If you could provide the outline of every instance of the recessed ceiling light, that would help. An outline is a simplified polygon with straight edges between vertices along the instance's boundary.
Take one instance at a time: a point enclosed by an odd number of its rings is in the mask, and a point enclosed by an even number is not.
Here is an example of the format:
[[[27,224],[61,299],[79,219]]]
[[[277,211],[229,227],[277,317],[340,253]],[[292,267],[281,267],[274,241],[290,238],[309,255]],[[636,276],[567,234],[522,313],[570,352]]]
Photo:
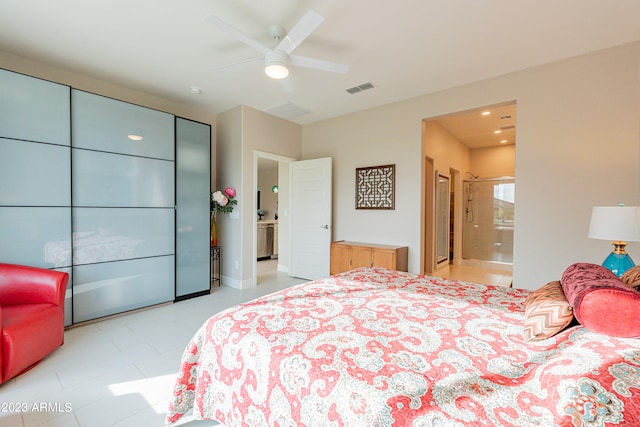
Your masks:
[[[193,86],[189,88],[191,94],[201,94],[202,92],[202,91],[199,87]]]
[[[507,143],[509,141],[505,139],[503,140],[501,140],[500,143],[503,144]]]
[[[495,130],[494,133],[495,134],[500,134],[501,132],[501,130],[497,129],[499,130]]]
[[[143,140],[143,136],[132,134],[127,135],[128,139],[135,141],[139,141]]]
[[[481,114],[484,116],[490,115],[492,113],[489,111],[483,111]]]

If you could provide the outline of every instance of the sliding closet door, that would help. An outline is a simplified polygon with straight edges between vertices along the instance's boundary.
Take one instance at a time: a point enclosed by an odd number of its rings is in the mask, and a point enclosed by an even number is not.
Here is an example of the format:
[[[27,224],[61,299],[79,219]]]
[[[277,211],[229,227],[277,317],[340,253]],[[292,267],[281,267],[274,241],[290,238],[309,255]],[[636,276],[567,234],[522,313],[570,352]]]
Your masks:
[[[0,260],[4,262],[53,269],[71,273],[71,203],[70,180],[70,87],[4,70],[0,70]],[[71,325],[71,284],[65,302],[65,325]]]
[[[176,218],[176,251],[177,255],[176,266],[176,299],[182,299],[210,292],[210,188],[211,126],[181,118],[176,118],[176,199],[177,203]]]
[[[76,90],[72,90],[72,211],[74,284],[73,291],[73,310],[75,323],[173,300],[175,284],[175,184],[174,115]]]

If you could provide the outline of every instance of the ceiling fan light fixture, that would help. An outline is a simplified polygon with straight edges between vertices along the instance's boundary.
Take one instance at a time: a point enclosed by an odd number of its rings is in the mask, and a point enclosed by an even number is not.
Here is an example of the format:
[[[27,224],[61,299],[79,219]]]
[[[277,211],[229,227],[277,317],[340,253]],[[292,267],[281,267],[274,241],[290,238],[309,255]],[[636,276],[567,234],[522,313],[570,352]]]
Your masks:
[[[289,73],[288,68],[283,64],[279,64],[268,64],[265,68],[265,74],[269,77],[273,79],[283,79],[287,77]]]
[[[265,74],[269,77],[275,79],[283,79],[289,76],[289,71],[288,67],[289,59],[289,54],[277,49],[270,52],[265,55]]]

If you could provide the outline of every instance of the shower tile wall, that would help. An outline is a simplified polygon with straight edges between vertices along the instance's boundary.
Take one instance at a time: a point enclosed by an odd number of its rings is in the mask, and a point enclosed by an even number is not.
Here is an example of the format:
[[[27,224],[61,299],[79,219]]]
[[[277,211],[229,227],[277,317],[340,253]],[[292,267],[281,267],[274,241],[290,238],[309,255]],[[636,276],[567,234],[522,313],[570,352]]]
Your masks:
[[[479,180],[477,181],[465,181],[464,186],[463,233],[463,259],[512,263],[513,257],[514,201],[513,197],[515,180]]]

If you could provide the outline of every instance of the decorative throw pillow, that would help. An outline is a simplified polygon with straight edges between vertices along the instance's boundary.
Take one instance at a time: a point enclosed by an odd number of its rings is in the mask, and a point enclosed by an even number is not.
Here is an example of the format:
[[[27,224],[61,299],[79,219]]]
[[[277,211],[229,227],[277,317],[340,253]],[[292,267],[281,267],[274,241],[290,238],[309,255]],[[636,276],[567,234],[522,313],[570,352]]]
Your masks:
[[[621,280],[626,284],[631,287],[635,288],[636,290],[640,291],[640,266],[636,266],[626,271],[620,276],[620,280]]]
[[[566,328],[574,319],[572,309],[564,295],[560,281],[552,281],[529,294],[524,303],[525,308],[524,335],[526,341],[532,341],[541,340],[552,337]]]
[[[640,293],[617,278],[614,273],[602,266],[588,263],[577,263],[568,267],[563,274],[561,282],[565,296],[572,307],[574,316],[583,326],[592,331],[612,336],[627,337],[640,337]]]

